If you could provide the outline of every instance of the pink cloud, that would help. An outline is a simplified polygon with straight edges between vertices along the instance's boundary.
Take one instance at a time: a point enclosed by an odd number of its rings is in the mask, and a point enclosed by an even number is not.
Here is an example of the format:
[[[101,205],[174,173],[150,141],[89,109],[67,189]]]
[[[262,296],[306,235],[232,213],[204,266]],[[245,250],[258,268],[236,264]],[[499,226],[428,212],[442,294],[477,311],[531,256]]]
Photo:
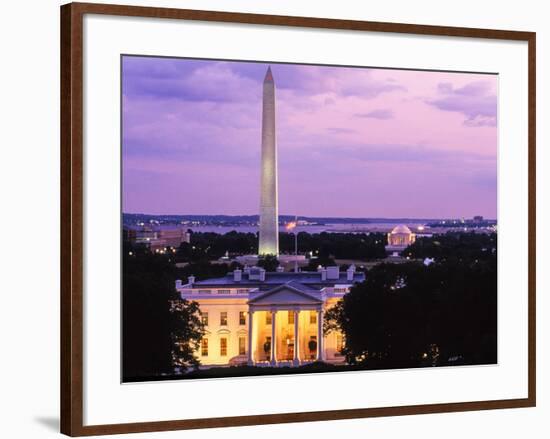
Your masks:
[[[272,64],[277,91],[280,203],[282,213],[331,216],[470,216],[475,214],[496,217],[496,163],[497,141],[496,115],[497,77],[493,75]],[[159,213],[257,213],[261,124],[261,86],[267,64],[147,58],[125,58],[123,84],[123,120],[124,206],[125,211]]]

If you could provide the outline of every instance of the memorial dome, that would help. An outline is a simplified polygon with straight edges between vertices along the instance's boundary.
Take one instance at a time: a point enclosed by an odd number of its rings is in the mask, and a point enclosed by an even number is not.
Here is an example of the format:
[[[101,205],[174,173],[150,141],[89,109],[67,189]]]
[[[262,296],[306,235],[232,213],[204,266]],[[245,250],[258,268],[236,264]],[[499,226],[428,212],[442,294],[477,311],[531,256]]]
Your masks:
[[[411,230],[405,225],[399,225],[395,227],[394,228],[391,232],[393,234],[412,234]]]
[[[404,248],[414,243],[417,236],[405,225],[397,225],[388,235],[388,246],[395,247],[400,247]]]

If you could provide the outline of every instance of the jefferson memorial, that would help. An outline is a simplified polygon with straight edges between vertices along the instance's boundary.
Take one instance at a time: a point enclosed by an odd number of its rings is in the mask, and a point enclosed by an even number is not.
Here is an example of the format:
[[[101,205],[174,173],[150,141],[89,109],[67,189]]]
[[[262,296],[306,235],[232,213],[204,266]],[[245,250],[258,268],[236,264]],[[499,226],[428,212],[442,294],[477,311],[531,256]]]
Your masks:
[[[392,231],[387,234],[387,240],[386,251],[396,256],[407,247],[412,244],[416,241],[416,235],[405,225],[397,225]]]

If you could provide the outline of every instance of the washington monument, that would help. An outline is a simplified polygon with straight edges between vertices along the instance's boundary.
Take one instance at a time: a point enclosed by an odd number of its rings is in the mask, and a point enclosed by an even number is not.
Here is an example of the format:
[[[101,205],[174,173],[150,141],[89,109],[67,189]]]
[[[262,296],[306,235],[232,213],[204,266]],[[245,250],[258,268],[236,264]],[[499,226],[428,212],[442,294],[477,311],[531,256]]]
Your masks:
[[[270,66],[264,79],[263,88],[262,133],[261,164],[260,212],[259,237],[259,255],[264,255],[269,254],[278,256],[279,245],[278,234],[278,188],[277,165],[276,123],[275,116],[275,86]]]

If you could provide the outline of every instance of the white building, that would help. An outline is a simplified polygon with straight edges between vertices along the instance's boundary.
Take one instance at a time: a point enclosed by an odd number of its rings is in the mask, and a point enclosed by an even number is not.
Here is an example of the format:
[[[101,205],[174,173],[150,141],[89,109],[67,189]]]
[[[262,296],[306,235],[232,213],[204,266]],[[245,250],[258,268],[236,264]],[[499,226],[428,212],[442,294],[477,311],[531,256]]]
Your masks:
[[[392,253],[395,257],[400,252],[416,241],[416,235],[405,225],[397,225],[391,232],[387,234],[387,244],[385,248],[388,253]]]
[[[261,268],[255,267],[232,271],[226,277],[195,282],[192,276],[186,285],[177,280],[176,287],[182,298],[198,302],[206,330],[198,356],[203,366],[243,364],[281,366],[296,366],[315,361],[323,361],[331,363],[343,363],[344,359],[340,352],[344,342],[342,334],[335,332],[323,336],[323,313],[336,304],[349,290],[353,284],[364,280],[364,273],[356,273],[353,266],[341,273],[338,267],[321,268],[316,272],[267,272]]]

